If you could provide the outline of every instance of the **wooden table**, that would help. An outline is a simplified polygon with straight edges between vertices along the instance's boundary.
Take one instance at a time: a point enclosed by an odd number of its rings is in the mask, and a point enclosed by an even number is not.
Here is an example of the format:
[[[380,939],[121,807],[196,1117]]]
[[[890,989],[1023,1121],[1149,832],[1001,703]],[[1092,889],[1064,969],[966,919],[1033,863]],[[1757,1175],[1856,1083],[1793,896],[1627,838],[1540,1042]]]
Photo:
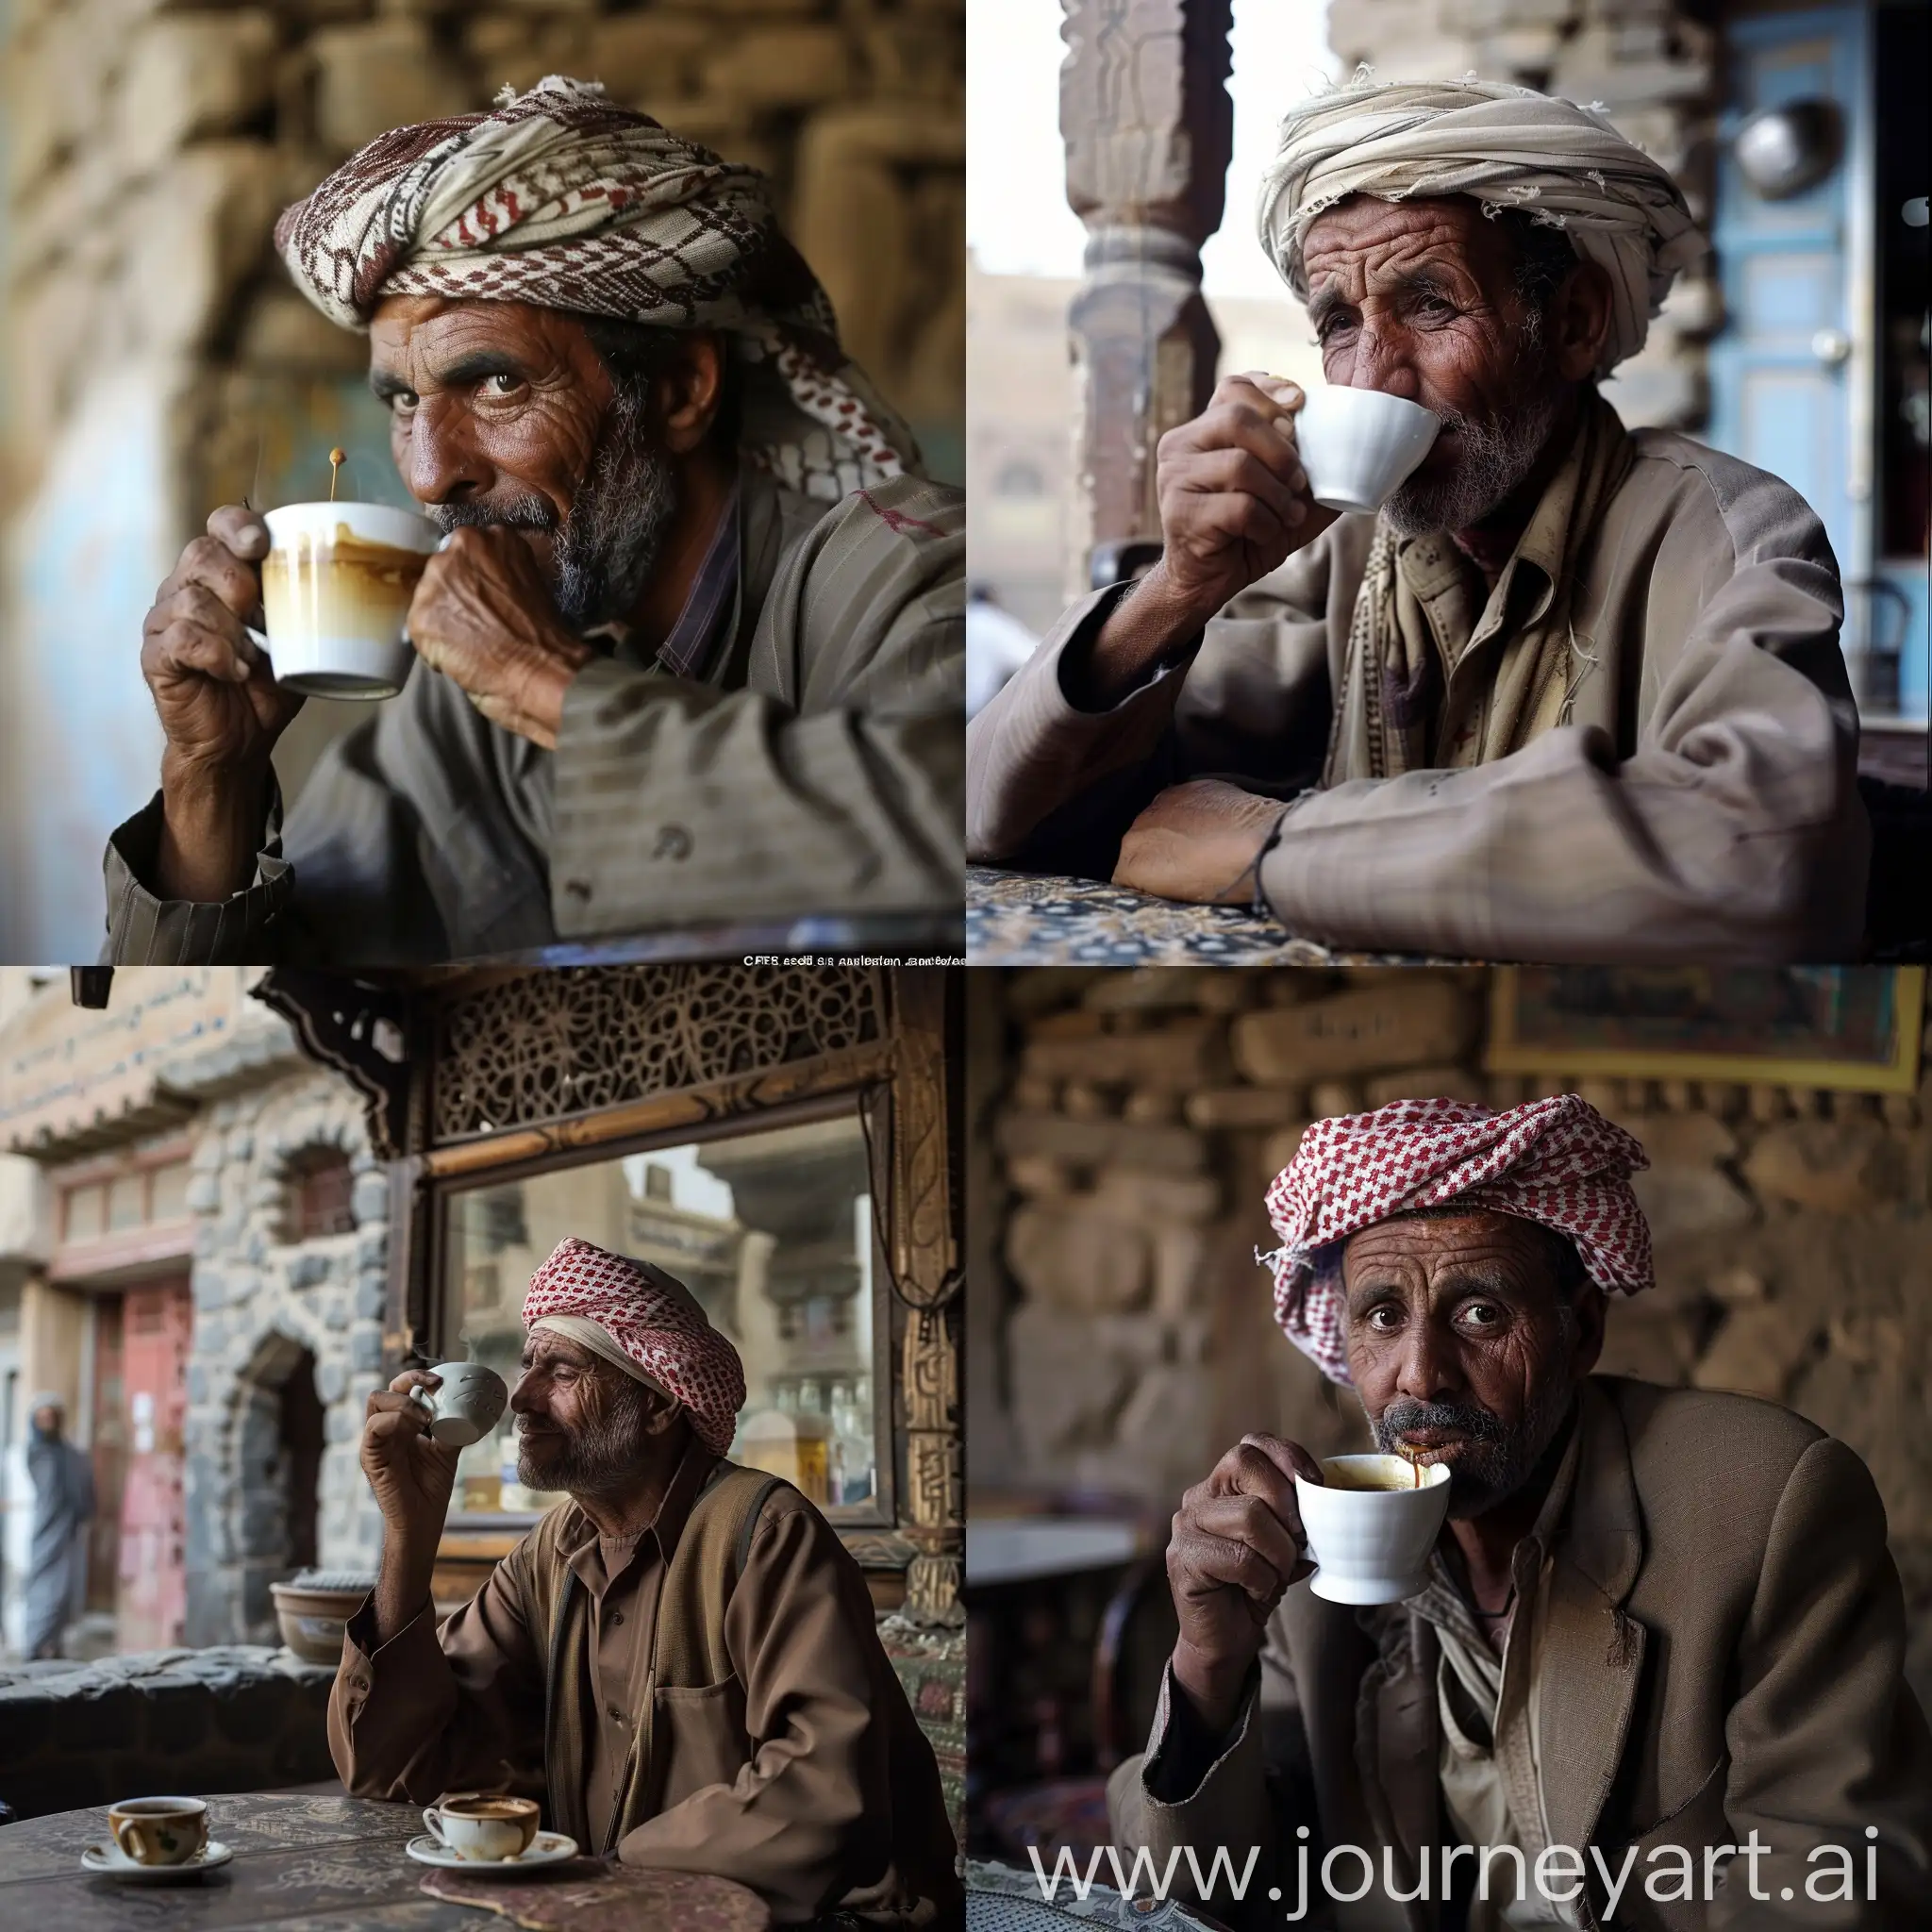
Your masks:
[[[294,1932],[508,1932],[512,1923],[492,1910],[425,1896],[422,1888],[429,1870],[406,1857],[403,1846],[423,1829],[419,1807],[306,1794],[258,1792],[208,1796],[210,1837],[234,1850],[233,1861],[194,1882],[137,1887],[88,1874],[79,1865],[84,1847],[109,1840],[105,1808],[54,1813],[0,1829],[0,1932],[127,1932],[127,1928]],[[767,1918],[755,1894],[726,1880],[670,1880],[658,1882],[705,1888],[734,1906],[730,1922]],[[597,1874],[603,1868],[590,1858],[548,1868],[559,1885]],[[634,1924],[649,1925],[655,1915],[634,1913]]]
[[[1416,963],[1408,955],[1343,953],[1290,934],[1271,916],[1257,916],[1244,908],[1192,905],[1164,900],[1099,880],[971,867],[966,875],[966,957],[974,965],[1272,965],[1299,967]]]

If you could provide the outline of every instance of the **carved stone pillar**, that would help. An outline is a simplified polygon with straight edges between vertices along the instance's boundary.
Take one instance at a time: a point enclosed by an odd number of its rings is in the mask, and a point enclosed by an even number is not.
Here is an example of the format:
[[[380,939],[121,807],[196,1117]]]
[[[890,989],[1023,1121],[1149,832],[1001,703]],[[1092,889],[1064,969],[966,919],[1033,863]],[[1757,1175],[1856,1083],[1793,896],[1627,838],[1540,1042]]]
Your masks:
[[[1068,202],[1089,230],[1084,279],[1068,315],[1079,406],[1070,593],[1128,575],[1160,541],[1155,482],[1157,443],[1166,431],[1201,411],[1211,394],[1220,342],[1200,292],[1200,247],[1220,225],[1232,138],[1232,105],[1226,92],[1232,0],[1064,0],[1069,58],[1061,72],[1061,107]]]

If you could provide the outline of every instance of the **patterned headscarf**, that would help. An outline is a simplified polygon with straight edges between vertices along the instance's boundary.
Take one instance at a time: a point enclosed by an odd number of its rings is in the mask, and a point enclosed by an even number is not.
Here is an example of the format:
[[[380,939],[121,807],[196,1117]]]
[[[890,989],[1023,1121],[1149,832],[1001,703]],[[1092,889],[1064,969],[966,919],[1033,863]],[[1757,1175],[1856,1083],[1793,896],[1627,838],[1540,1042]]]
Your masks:
[[[1565,231],[1582,258],[1598,262],[1608,274],[1615,307],[1599,375],[1639,351],[1677,272],[1702,256],[1707,247],[1679,188],[1664,169],[1616,130],[1602,112],[1524,88],[1472,79],[1438,84],[1375,84],[1364,74],[1349,84],[1315,94],[1291,110],[1281,123],[1278,154],[1260,182],[1256,214],[1262,246],[1299,300],[1308,299],[1303,248],[1307,229],[1320,214],[1352,193],[1396,201],[1414,196],[1470,195],[1490,208],[1524,210]]]
[[[1265,1258],[1274,1270],[1274,1315],[1290,1340],[1337,1383],[1349,1384],[1340,1244],[1360,1229],[1411,1210],[1450,1205],[1536,1221],[1571,1239],[1588,1275],[1607,1293],[1633,1294],[1654,1285],[1649,1230],[1628,1178],[1650,1164],[1639,1142],[1576,1095],[1565,1093],[1498,1112],[1477,1105],[1440,1098],[1399,1101],[1371,1112],[1315,1121],[1305,1132],[1293,1159],[1268,1189],[1267,1212],[1284,1245]]]
[[[764,175],[672,134],[648,116],[611,105],[601,86],[551,75],[522,95],[506,87],[495,109],[393,129],[364,147],[278,219],[274,240],[303,294],[341,325],[364,329],[380,300],[394,294],[516,301],[664,327],[721,330],[731,339],[743,374],[743,453],[788,487],[828,502],[922,466],[911,433],[841,348],[831,304],[808,267],[778,228]]]
[[[523,1308],[524,1324],[534,1331],[550,1318],[583,1318],[598,1326],[648,1380],[683,1405],[699,1440],[720,1456],[728,1449],[747,1393],[741,1358],[729,1341],[712,1326],[687,1287],[655,1265],[613,1254],[576,1237],[566,1237],[532,1276]]]

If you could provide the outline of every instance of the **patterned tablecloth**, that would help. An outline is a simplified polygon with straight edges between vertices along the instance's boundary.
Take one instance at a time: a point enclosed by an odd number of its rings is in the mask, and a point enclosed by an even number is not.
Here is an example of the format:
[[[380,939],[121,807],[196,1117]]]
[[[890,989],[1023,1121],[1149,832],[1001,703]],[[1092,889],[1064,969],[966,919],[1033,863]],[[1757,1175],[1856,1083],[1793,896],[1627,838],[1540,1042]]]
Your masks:
[[[234,1860],[191,1883],[134,1887],[82,1871],[82,1849],[108,1839],[106,1811],[100,1807],[52,1814],[0,1829],[0,1932],[504,1932],[514,1922],[495,1910],[425,1892],[429,1872],[405,1856],[404,1845],[423,1829],[418,1807],[305,1794],[263,1792],[209,1796],[209,1836],[233,1849]],[[757,1895],[725,1881],[626,1874],[613,1881],[594,1860],[581,1859],[553,1868],[552,1882],[574,1908],[559,1919],[590,1928],[597,1923],[586,1890],[615,1883],[632,1896],[654,1884],[702,1890],[708,1916],[691,1922],[738,1931],[768,1923]],[[516,1885],[522,1924],[545,1923],[534,1902],[542,1887],[534,1876]],[[482,1880],[445,1889],[480,1895]],[[653,1924],[633,1903],[628,1924]]]
[[[1286,933],[1277,920],[1239,908],[1180,904],[1095,880],[974,867],[967,870],[967,958],[974,965],[1258,965],[1414,964],[1407,956],[1341,953]]]

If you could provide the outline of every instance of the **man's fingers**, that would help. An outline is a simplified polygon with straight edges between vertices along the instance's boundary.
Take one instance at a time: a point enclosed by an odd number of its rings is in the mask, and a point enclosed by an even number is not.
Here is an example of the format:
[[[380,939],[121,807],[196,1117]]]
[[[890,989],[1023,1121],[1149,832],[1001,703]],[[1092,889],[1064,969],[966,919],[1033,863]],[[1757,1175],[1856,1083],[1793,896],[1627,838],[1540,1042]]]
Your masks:
[[[1215,1535],[1191,1522],[1180,1534],[1170,1557],[1185,1590],[1196,1594],[1224,1587],[1237,1589],[1257,1605],[1272,1607],[1287,1585],[1285,1575],[1248,1542]]]
[[[143,641],[143,672],[150,679],[193,674],[220,682],[245,683],[251,675],[250,664],[234,641],[190,619],[172,620]]]
[[[403,1371],[389,1383],[389,1391],[407,1395],[410,1390],[420,1386],[433,1391],[441,1386],[441,1377],[430,1371],[417,1369]]]
[[[1285,1521],[1265,1501],[1252,1494],[1206,1498],[1192,1513],[1192,1525],[1204,1533],[1229,1542],[1239,1542],[1254,1550],[1278,1577],[1288,1578],[1303,1559],[1306,1539],[1297,1516],[1292,1522]]]
[[[244,619],[260,609],[260,580],[252,565],[216,538],[206,536],[193,540],[184,551],[172,576],[162,588],[162,596],[190,583],[205,585],[236,617]]]
[[[1267,465],[1244,448],[1233,447],[1195,453],[1174,467],[1167,479],[1170,489],[1201,494],[1224,492],[1248,494],[1267,506],[1286,524],[1291,510],[1301,510],[1306,479],[1298,459],[1286,475]]]
[[[1325,1486],[1325,1477],[1318,1458],[1301,1444],[1263,1432],[1250,1432],[1241,1439],[1241,1448],[1254,1448],[1269,1459],[1291,1481],[1297,1475],[1319,1486]]]
[[[241,505],[225,505],[212,511],[206,524],[207,535],[240,558],[256,561],[266,556],[271,546],[270,533],[262,515]]]

